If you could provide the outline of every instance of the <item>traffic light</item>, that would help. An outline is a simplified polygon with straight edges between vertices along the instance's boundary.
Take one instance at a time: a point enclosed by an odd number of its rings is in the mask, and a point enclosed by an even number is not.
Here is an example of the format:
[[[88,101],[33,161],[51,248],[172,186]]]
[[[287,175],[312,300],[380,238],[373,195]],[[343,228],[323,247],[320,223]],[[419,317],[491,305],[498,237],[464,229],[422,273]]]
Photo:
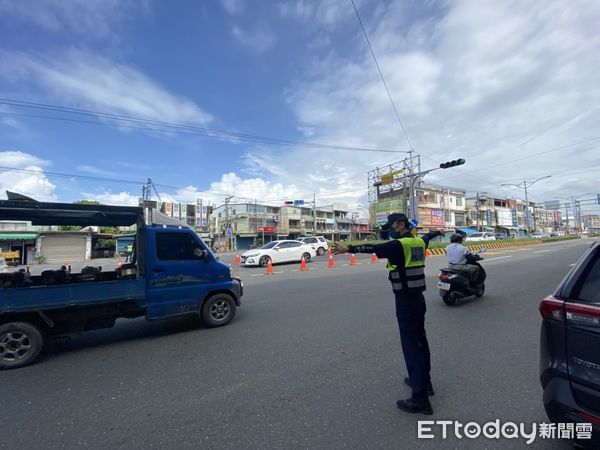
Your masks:
[[[445,169],[461,165],[465,164],[465,159],[461,159],[463,158],[455,160],[454,160],[446,162],[440,164],[440,168],[443,169]]]

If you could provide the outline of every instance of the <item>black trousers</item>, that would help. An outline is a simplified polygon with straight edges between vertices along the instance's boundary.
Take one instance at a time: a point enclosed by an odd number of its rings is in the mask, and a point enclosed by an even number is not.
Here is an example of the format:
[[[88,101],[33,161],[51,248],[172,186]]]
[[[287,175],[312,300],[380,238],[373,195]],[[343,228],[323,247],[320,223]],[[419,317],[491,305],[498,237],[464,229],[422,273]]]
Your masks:
[[[422,292],[395,292],[396,312],[403,352],[412,390],[412,400],[421,401],[427,399],[426,385],[430,378],[431,365],[430,360],[430,351],[424,326],[426,307],[425,300]]]

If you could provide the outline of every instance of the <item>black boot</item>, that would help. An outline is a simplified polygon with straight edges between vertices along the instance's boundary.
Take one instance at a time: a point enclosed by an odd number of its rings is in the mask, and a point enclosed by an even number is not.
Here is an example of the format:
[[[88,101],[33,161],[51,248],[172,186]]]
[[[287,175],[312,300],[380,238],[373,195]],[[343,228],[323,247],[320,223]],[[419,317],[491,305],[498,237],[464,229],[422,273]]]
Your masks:
[[[432,415],[433,411],[430,403],[427,398],[422,401],[418,402],[410,398],[405,400],[397,400],[397,406],[399,409],[409,413],[420,413],[426,415]]]
[[[427,395],[430,396],[434,396],[435,393],[434,392],[433,387],[431,381],[428,381],[426,387]],[[404,380],[405,384],[409,386],[411,386],[409,377],[405,377]]]

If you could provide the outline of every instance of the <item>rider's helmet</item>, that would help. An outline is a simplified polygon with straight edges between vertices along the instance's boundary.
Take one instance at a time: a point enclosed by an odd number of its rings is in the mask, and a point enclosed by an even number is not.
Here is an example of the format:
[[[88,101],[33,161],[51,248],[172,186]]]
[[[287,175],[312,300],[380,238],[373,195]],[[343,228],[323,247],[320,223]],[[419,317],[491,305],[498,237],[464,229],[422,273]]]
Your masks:
[[[463,236],[460,234],[456,233],[451,236],[450,241],[452,243],[462,243],[463,239]]]

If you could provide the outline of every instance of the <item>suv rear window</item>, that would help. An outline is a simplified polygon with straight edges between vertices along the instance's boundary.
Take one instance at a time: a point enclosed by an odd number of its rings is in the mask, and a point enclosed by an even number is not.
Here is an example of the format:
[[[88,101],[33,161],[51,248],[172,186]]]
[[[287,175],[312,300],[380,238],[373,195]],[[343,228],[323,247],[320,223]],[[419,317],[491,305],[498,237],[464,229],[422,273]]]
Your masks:
[[[584,276],[584,278],[578,297],[579,301],[591,303],[600,303],[600,257],[597,256],[590,268]]]

